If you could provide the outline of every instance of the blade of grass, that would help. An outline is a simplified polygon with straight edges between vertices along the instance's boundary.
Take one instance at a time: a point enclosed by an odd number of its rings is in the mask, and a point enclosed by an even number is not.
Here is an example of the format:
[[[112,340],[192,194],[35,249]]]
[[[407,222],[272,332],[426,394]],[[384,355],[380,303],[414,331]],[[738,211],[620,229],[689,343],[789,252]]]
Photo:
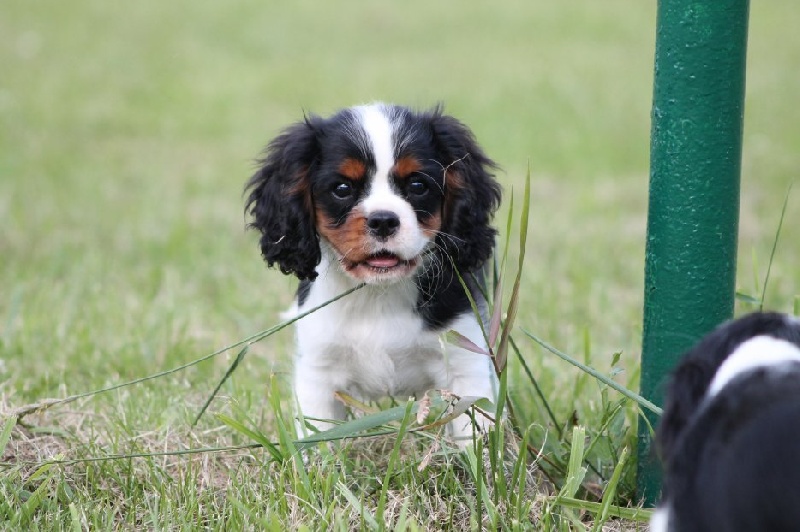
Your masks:
[[[405,405],[400,405],[388,409],[372,413],[340,424],[327,430],[319,432],[294,442],[297,447],[302,449],[317,443],[335,441],[348,438],[361,437],[368,437],[396,433],[397,429],[366,433],[372,429],[378,428],[403,419],[405,411]],[[486,399],[473,396],[460,397],[452,406],[452,409],[435,421],[408,430],[412,432],[427,430],[445,425],[451,421],[464,414],[477,403]],[[441,407],[446,401],[438,397],[431,400],[433,408]],[[410,401],[412,413],[416,413],[420,406],[420,401]]]
[[[0,430],[0,456],[3,456],[5,449],[7,445],[10,440],[11,434],[14,427],[17,423],[17,416],[9,416],[3,425],[2,430]]]
[[[81,463],[90,463],[120,460],[129,460],[137,458],[148,458],[174,456],[182,456],[186,455],[225,452],[255,449],[263,447],[260,443],[251,444],[218,447],[211,447],[193,448],[180,450],[140,453],[120,454],[116,454],[83,458],[67,459],[50,459],[43,462],[29,461],[19,461],[12,463],[4,462],[0,462],[0,467],[8,467],[13,468],[19,466],[42,466],[43,464],[58,465],[73,465]]]
[[[465,280],[459,271],[454,266],[454,270],[457,278],[462,287],[470,303],[471,309],[480,327],[484,340],[489,348],[490,353],[491,355],[491,346],[488,340],[488,335],[481,313],[473,295]]]
[[[571,364],[588,373],[598,380],[602,382],[645,408],[658,415],[662,415],[662,409],[657,406],[643,397],[624,387],[592,368],[583,364],[566,354],[557,349],[528,331],[521,329],[523,333],[547,350]]]
[[[244,516],[254,520],[258,530],[276,530],[274,521],[271,523],[263,518],[258,518],[252,515],[253,511],[252,507],[244,503],[240,500],[230,493],[227,493],[226,500]]]
[[[245,345],[239,352],[233,362],[215,388],[209,396],[200,410],[196,417],[191,424],[192,429],[196,426],[200,419],[223,385],[232,374],[233,372],[244,358],[245,354],[249,351],[249,345]]]
[[[488,453],[492,479],[494,484],[494,488],[493,492],[495,505],[500,506],[501,502],[508,500],[508,490],[504,459],[505,459],[505,428],[504,423],[496,423],[489,431],[488,438]],[[496,411],[496,419],[500,420],[503,419],[503,412],[506,402],[508,371],[501,371],[499,378],[500,383]]]
[[[624,447],[621,453],[617,464],[613,472],[610,480],[606,487],[601,501],[601,505],[593,527],[593,532],[598,532],[602,530],[602,527],[608,519],[610,515],[612,501],[614,500],[623,469],[627,461],[628,455],[628,448]]]
[[[570,444],[570,452],[565,480],[555,500],[556,505],[562,497],[573,498],[582,484],[588,468],[582,466],[585,454],[585,428],[581,426],[577,425],[573,427],[572,436]],[[571,511],[567,511],[564,516],[577,528],[581,527],[579,520]]]
[[[528,514],[527,507],[532,503],[524,495],[525,489],[528,460],[527,444],[531,434],[531,430],[529,429],[524,432],[519,447],[519,451],[514,462],[512,471],[510,484],[513,488],[510,494],[517,520],[521,522],[526,519]]]
[[[503,277],[501,276],[497,280],[494,296],[492,301],[493,307],[493,311],[490,320],[489,326],[488,341],[490,346],[494,346],[500,331],[501,321],[502,321]]]
[[[406,406],[403,418],[402,418],[398,432],[389,460],[381,488],[376,511],[376,519],[382,530],[385,528],[385,520],[384,515],[389,487],[391,479],[395,472],[400,459],[400,451],[402,442],[412,418],[412,410],[414,403],[409,401]]]
[[[759,306],[759,311],[763,311],[763,308],[770,276],[771,270],[779,239],[788,204],[789,199],[793,183],[790,183],[789,187],[786,193],[783,204],[779,221],[774,240],[762,289],[761,299]]]
[[[473,509],[476,513],[476,518],[478,529],[484,529],[482,524],[484,512],[490,523],[489,530],[494,530],[498,528],[493,525],[498,521],[497,509],[492,502],[488,487],[486,484],[484,471],[483,452],[484,445],[482,439],[476,439],[475,446],[469,446],[463,451],[462,455],[467,465],[467,469],[471,476],[475,485],[475,502]]]
[[[82,527],[80,517],[77,508],[74,503],[70,503],[68,507],[69,508],[70,516],[72,527],[73,532],[82,532]]]
[[[483,348],[477,345],[468,338],[454,330],[450,330],[445,333],[445,340],[446,342],[471,352],[484,355],[491,356],[490,352]]]
[[[510,237],[512,233],[514,206],[513,189],[510,195],[504,245],[499,267],[495,260],[495,291],[493,299],[493,310],[489,326],[489,332],[488,343],[490,347],[495,347],[500,330],[502,321],[503,307],[503,289],[508,252],[510,245]]]
[[[587,457],[602,440],[601,436],[606,432],[618,413],[622,410],[624,399],[623,399],[613,407],[607,407],[602,424],[599,430],[596,431],[597,437],[591,439],[590,443],[585,453]],[[605,481],[605,476],[592,464],[587,459],[586,463],[599,478],[603,481]]]
[[[335,398],[350,408],[367,414],[371,414],[379,412],[379,408],[371,406],[365,402],[361,401],[346,393],[341,391],[338,391],[334,393]]]
[[[275,420],[273,424],[277,427],[279,438],[280,446],[284,456],[291,457],[294,462],[293,476],[299,477],[300,483],[295,482],[295,489],[304,501],[308,501],[315,507],[318,501],[316,490],[313,488],[304,463],[303,458],[291,438],[282,414],[281,401],[279,390],[274,374],[270,383],[270,390],[269,399]],[[297,489],[299,485],[302,489]]]
[[[530,208],[530,188],[531,182],[530,167],[529,165],[526,177],[522,209],[520,220],[519,254],[517,274],[514,282],[506,315],[506,319],[500,335],[500,341],[495,356],[495,365],[498,371],[502,371],[505,367],[507,359],[509,337],[517,314],[519,303],[519,293],[523,271],[527,239],[528,224]]]
[[[360,284],[296,316],[270,328],[249,336],[239,341],[217,350],[209,354],[177,367],[147,376],[87,392],[81,393],[58,399],[45,399],[38,402],[13,409],[9,414],[15,416],[18,420],[27,415],[58,405],[66,404],[84,398],[138,384],[175,373],[196,365],[237,347],[245,345],[250,345],[276,333],[308,315],[366,286],[364,284]]]
[[[559,496],[568,497],[574,497],[581,485],[586,474],[587,468],[582,466],[585,448],[585,428],[581,426],[574,426],[573,428],[566,480],[562,488],[559,493]]]
[[[612,505],[608,505],[609,516],[639,522],[649,522],[653,512],[651,509],[639,508],[629,508]],[[558,499],[558,504],[563,507],[577,510],[594,512],[596,514],[600,512],[602,503],[595,502],[572,498],[564,497]],[[550,498],[554,502],[556,497]]]
[[[756,305],[762,305],[763,298],[761,299],[751,296],[740,291],[735,291],[735,299],[736,299],[745,303]]]
[[[513,219],[514,201],[513,191],[509,199],[509,207],[506,225],[506,233],[499,273],[497,273],[497,266],[495,260],[495,296],[492,302],[494,306],[489,326],[489,331],[486,330],[486,325],[475,301],[472,293],[457,268],[455,271],[459,281],[470,302],[471,309],[479,324],[490,353],[493,357],[493,349],[496,339],[492,333],[493,326],[499,327],[499,322],[502,316],[502,305],[500,304],[501,296],[498,300],[498,292],[504,276],[504,270],[508,252],[511,231]],[[479,286],[482,295],[488,302],[488,294],[483,286]],[[497,321],[497,325],[492,324]]]
[[[54,464],[52,462],[41,465],[29,478],[27,482],[37,482],[41,477],[41,482],[29,497],[22,505],[20,518],[22,523],[28,523],[43,501],[54,479],[54,474],[51,470]],[[55,461],[62,459],[63,455],[59,454],[54,457]]]
[[[345,497],[350,505],[358,511],[362,518],[364,520],[371,530],[380,530],[381,528],[373,515],[367,510],[359,499],[347,486],[344,482],[340,481],[337,484],[337,488],[341,494]]]
[[[402,405],[354,419],[338,425],[329,429],[309,436],[296,441],[295,444],[298,448],[304,448],[320,442],[334,441],[359,436],[363,436],[366,431],[403,419],[406,411],[406,405]],[[416,413],[418,406],[418,401],[412,401],[412,412]]]
[[[257,443],[268,451],[275,461],[282,462],[285,460],[285,456],[275,444],[270,441],[264,434],[249,428],[242,423],[222,413],[218,413],[214,416],[224,424],[233,429],[241,433]]]
[[[561,425],[557,420],[555,415],[537,380],[533,375],[529,367],[513,337],[509,335],[509,344],[514,351],[529,381],[532,385],[536,394],[544,408],[551,422],[557,433],[559,440],[563,439],[563,430]]]
[[[760,292],[760,280],[758,276],[759,268],[756,251],[754,247],[751,254],[754,288],[755,292]],[[758,300],[755,302],[758,303]]]

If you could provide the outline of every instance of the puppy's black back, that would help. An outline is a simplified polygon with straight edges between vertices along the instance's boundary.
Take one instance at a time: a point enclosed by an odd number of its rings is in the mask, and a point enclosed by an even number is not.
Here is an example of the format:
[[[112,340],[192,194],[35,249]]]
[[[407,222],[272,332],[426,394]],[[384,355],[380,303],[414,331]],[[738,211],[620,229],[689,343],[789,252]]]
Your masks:
[[[761,369],[744,375],[733,382],[704,406],[677,442],[673,459],[668,465],[665,480],[672,498],[672,529],[682,531],[781,531],[800,530],[800,364],[793,363],[782,367]]]
[[[664,410],[657,434],[657,442],[662,458],[668,462],[674,451],[675,441],[683,432],[690,419],[694,416],[717,370],[726,358],[744,342],[758,336],[764,336],[784,340],[800,347],[800,323],[790,323],[784,314],[769,312],[756,312],[724,324],[706,336],[684,355],[680,363],[671,376],[666,388]]]

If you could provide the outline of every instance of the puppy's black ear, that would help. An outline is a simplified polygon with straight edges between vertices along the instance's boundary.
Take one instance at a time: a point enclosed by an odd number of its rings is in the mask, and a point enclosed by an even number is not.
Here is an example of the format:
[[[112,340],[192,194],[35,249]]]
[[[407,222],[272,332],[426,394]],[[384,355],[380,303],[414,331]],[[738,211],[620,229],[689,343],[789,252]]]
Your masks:
[[[437,244],[448,253],[459,271],[465,273],[483,265],[491,256],[494,248],[496,231],[490,224],[501,199],[501,190],[491,171],[498,167],[481,149],[471,131],[462,122],[443,114],[441,108],[436,108],[432,113],[432,128],[434,140],[445,175],[445,196],[443,210],[442,234],[437,239]]]
[[[284,274],[294,274],[300,279],[313,279],[317,276],[315,269],[321,258],[318,237],[315,226],[315,219],[310,179],[319,152],[318,137],[321,133],[319,129],[319,120],[312,117],[288,128],[267,146],[264,157],[260,162],[261,168],[251,177],[244,190],[249,194],[245,209],[252,218],[250,226],[261,232],[260,245],[263,257],[269,266],[277,265]]]

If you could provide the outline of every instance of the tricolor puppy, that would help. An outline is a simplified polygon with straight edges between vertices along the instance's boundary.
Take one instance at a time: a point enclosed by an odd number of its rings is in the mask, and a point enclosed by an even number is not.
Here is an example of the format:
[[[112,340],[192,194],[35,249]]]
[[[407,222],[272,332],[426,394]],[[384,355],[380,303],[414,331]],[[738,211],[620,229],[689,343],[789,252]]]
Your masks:
[[[686,354],[674,372],[668,385],[663,417],[656,433],[665,471],[662,501],[651,522],[651,530],[676,532],[699,531],[800,531],[800,320],[782,314],[757,313],[724,324],[707,336]]]
[[[398,106],[374,104],[345,109],[328,118],[313,116],[291,126],[269,144],[259,169],[247,184],[247,209],[252,218],[252,226],[261,232],[260,246],[265,262],[301,279],[297,295],[297,312],[308,310],[363,282],[367,286],[297,322],[298,351],[294,371],[294,390],[305,421],[321,429],[329,427],[325,420],[343,420],[346,410],[334,397],[340,390],[364,399],[417,396],[430,389],[447,389],[458,395],[481,396],[494,400],[498,386],[490,357],[442,342],[442,334],[452,329],[484,348],[483,334],[456,272],[460,273],[482,310],[486,308],[479,286],[492,253],[496,231],[489,225],[500,200],[500,189],[491,172],[494,166],[465,125],[436,108],[425,113]],[[466,414],[450,424],[450,435],[462,441],[472,437],[472,424]]]

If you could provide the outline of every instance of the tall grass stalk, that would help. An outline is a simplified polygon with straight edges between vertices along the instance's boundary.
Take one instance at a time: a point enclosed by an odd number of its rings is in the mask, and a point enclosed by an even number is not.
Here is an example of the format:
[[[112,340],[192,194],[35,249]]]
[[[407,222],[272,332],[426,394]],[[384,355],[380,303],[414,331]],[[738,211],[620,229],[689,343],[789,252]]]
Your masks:
[[[773,263],[786,213],[793,182],[791,182],[786,192],[777,228],[775,234],[766,272],[759,304],[759,311],[763,310],[766,296],[766,291],[768,286]]]

